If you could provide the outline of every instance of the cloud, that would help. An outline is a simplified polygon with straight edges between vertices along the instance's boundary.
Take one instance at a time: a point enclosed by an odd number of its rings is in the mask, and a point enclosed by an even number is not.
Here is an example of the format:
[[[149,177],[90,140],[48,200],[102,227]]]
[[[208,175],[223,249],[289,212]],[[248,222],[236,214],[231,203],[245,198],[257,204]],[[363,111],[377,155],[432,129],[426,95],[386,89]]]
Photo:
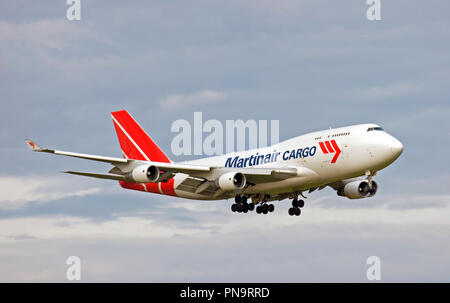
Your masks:
[[[435,127],[433,123],[435,121],[439,121],[443,127],[438,131],[450,128],[443,126],[449,123],[446,119],[450,114],[450,106],[430,106],[419,111],[414,111],[406,115],[400,115],[397,119],[389,121],[385,125],[391,129],[401,130],[405,132],[413,132],[415,135],[419,132],[425,134],[427,139],[431,139],[434,137],[429,137],[430,130],[434,131]],[[422,125],[422,128],[412,128],[411,125]],[[445,133],[445,130],[443,134],[448,136],[450,133]],[[434,179],[434,176],[429,177]]]
[[[12,177],[2,176],[0,179],[0,209],[13,209],[20,208],[31,202],[37,202],[42,203],[69,197],[82,197],[98,193],[101,189],[97,187],[84,188],[71,182],[64,181],[60,178],[23,176],[17,177]]]
[[[250,281],[267,282],[289,282],[366,281],[366,257],[374,255],[381,257],[384,282],[393,281],[448,281],[448,254],[450,246],[447,240],[450,231],[448,225],[437,222],[425,224],[399,224],[395,221],[378,223],[368,222],[356,224],[339,219],[339,214],[335,221],[324,223],[305,222],[300,218],[291,219],[294,224],[265,227],[266,223],[274,220],[275,216],[259,216],[259,227],[244,225],[240,228],[240,223],[245,222],[244,216],[228,215],[236,227],[232,233],[203,233],[199,236],[188,233],[172,236],[147,236],[161,231],[150,224],[142,228],[120,219],[121,224],[114,226],[110,223],[97,225],[72,217],[74,227],[58,230],[58,237],[43,237],[37,240],[28,234],[9,238],[0,251],[0,263],[3,269],[0,273],[0,281],[64,281],[67,268],[65,261],[68,256],[76,255],[82,259],[82,281],[201,282],[246,282]],[[40,220],[20,220],[1,223],[2,231],[9,222],[15,228],[31,230],[33,226],[47,235],[53,233],[55,218],[40,218]],[[112,236],[110,231],[116,231],[121,237]],[[73,235],[76,230],[83,237]],[[93,229],[89,235],[89,228]]]
[[[276,212],[267,216],[262,216],[255,213],[241,214],[231,213],[230,208],[231,202],[211,202],[191,201],[168,199],[163,205],[152,206],[149,210],[141,209],[132,213],[118,210],[112,217],[100,221],[83,216],[67,214],[9,217],[0,219],[1,241],[22,240],[23,235],[27,235],[23,240],[34,239],[59,239],[67,237],[83,239],[100,238],[131,238],[166,239],[183,236],[207,238],[213,235],[231,235],[248,231],[257,230],[269,233],[273,230],[286,228],[296,230],[305,225],[331,225],[341,222],[352,225],[367,224],[434,224],[447,225],[450,214],[450,200],[448,195],[444,195],[429,197],[421,197],[397,195],[382,199],[379,203],[368,205],[371,199],[348,202],[345,207],[339,205],[347,201],[334,196],[326,196],[307,203],[300,218],[287,216],[287,211],[290,206],[289,200],[276,204]],[[76,195],[80,193],[74,192],[67,195]],[[52,196],[62,196],[57,193]],[[157,201],[152,201],[152,205]]]
[[[106,42],[106,39],[96,34],[86,26],[81,25],[62,19],[45,19],[37,21],[19,24],[0,20],[0,40],[4,43],[10,43],[10,45],[22,47],[26,47],[36,52],[40,52],[44,49],[51,50],[51,49],[61,51],[69,46],[72,40],[91,40],[95,41]]]
[[[24,241],[35,239],[63,239],[69,237],[82,239],[103,238],[107,239],[112,238],[118,239],[123,238],[146,238],[148,239],[171,238],[175,236],[201,236],[202,233],[206,235],[205,231],[194,226],[190,228],[182,223],[178,224],[173,222],[169,224],[164,220],[159,220],[155,218],[131,216],[123,216],[110,220],[98,222],[82,217],[72,216],[41,216],[37,217],[25,217],[0,219],[0,242],[6,242],[23,240]]]
[[[410,196],[398,197],[393,199],[387,198],[386,201],[387,201],[386,205],[393,209],[414,209],[437,208],[444,208],[450,205],[450,195],[436,195],[428,194],[430,195]]]
[[[6,56],[19,57],[16,60],[23,56],[29,60],[30,55],[34,56],[41,61],[57,70],[69,75],[75,74],[84,76],[87,70],[97,68],[108,68],[116,66],[122,63],[120,57],[108,53],[98,56],[91,54],[87,56],[80,56],[79,53],[84,53],[85,43],[91,43],[97,46],[107,46],[109,50],[113,44],[108,38],[95,32],[87,26],[61,19],[44,19],[42,20],[24,23],[13,23],[0,20],[0,49],[5,51]]]
[[[173,94],[166,96],[168,97],[163,98],[158,101],[161,108],[168,111],[181,109],[198,105],[202,105],[214,103],[224,100],[226,96],[223,92],[210,90],[205,90],[190,94]]]
[[[269,0],[246,0],[242,1],[238,1],[237,4],[242,6],[242,7],[246,8],[251,12],[255,11],[262,12],[266,14],[291,14],[298,13],[304,6],[304,1],[298,0],[281,0],[277,1]]]
[[[377,85],[353,90],[349,93],[350,97],[358,101],[383,101],[414,94],[423,91],[424,89],[423,85],[415,83],[401,82],[403,83],[397,83],[381,85]]]
[[[334,125],[344,125],[373,121],[381,124],[405,143],[405,154],[379,178],[380,192],[372,199],[352,201],[339,197],[329,189],[311,194],[301,217],[288,217],[289,200],[279,204],[270,216],[230,213],[231,201],[205,202],[190,201],[122,190],[116,182],[88,180],[85,184],[82,178],[15,177],[15,183],[0,182],[0,281],[61,281],[65,276],[67,255],[81,255],[83,262],[83,280],[126,281],[365,281],[365,259],[369,254],[382,256],[383,280],[406,281],[448,281],[450,246],[448,178],[433,178],[446,172],[449,122],[448,24],[447,5],[424,2],[413,6],[395,5],[389,9],[389,22],[371,23],[365,19],[366,3],[298,1],[245,0],[216,3],[202,1],[194,3],[180,2],[176,11],[172,4],[154,2],[131,4],[92,2],[83,22],[69,22],[64,19],[64,2],[58,9],[51,3],[40,3],[39,7],[5,4],[0,29],[0,51],[2,55],[1,148],[3,176],[40,172],[53,176],[60,163],[37,161],[16,138],[45,136],[46,140],[74,150],[85,145],[94,154],[120,153],[110,121],[103,119],[105,112],[124,107],[151,119],[143,121],[170,151],[170,138],[164,136],[177,109],[186,109],[176,114],[191,115],[191,107],[203,107],[207,115],[216,119],[284,119],[281,137],[286,138]],[[202,89],[219,93],[219,98],[201,98]],[[97,164],[66,160],[89,170]],[[227,102],[240,102],[239,111]],[[429,136],[434,133],[443,133],[445,138]],[[104,182],[106,191],[95,192]],[[378,106],[369,101],[386,101]]]

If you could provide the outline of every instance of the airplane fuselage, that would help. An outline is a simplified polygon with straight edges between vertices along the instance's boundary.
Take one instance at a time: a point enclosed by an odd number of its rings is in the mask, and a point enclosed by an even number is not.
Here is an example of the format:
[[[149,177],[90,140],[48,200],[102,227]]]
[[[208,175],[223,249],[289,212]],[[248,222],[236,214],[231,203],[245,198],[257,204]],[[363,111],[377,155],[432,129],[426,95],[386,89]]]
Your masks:
[[[184,162],[189,164],[226,167],[230,170],[244,168],[282,167],[297,168],[301,171],[298,177],[273,182],[261,183],[249,186],[241,194],[261,194],[274,195],[292,192],[300,192],[335,182],[340,180],[352,178],[376,172],[388,166],[398,158],[403,148],[401,143],[391,135],[381,130],[377,124],[363,124],[314,132],[283,141],[273,146]],[[235,195],[225,193],[219,196],[207,196],[175,189],[174,192],[176,196],[186,198],[204,200],[216,200],[231,197]],[[182,174],[177,174],[174,178],[174,189],[188,176]]]

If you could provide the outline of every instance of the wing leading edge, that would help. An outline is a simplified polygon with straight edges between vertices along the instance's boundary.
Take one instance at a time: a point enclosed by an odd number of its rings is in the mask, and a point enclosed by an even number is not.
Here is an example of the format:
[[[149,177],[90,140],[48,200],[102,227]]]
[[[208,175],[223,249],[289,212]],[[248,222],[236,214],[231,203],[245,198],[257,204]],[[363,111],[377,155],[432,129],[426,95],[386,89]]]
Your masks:
[[[258,168],[231,168],[196,165],[185,163],[159,162],[109,157],[64,151],[45,148],[41,147],[31,140],[27,139],[25,141],[32,151],[39,152],[43,152],[52,154],[108,163],[114,166],[109,172],[111,174],[103,174],[87,172],[68,171],[64,171],[64,173],[96,178],[124,181],[129,181],[126,176],[136,167],[143,165],[155,166],[169,176],[179,173],[187,174],[190,178],[194,178],[203,181],[188,185],[193,187],[190,191],[198,193],[201,192],[209,191],[213,185],[212,181],[216,180],[219,176],[227,172],[234,171],[244,174],[250,184],[255,184],[280,181],[289,178],[307,176],[316,173],[306,168],[290,167]],[[181,187],[188,186],[182,183]],[[206,186],[206,182],[211,186]]]

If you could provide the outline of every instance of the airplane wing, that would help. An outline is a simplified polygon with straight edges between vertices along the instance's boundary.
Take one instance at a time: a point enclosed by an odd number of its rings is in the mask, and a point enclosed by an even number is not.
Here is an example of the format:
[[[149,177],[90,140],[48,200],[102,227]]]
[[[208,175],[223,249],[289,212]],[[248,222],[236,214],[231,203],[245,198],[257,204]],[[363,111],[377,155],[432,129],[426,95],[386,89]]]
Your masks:
[[[190,186],[194,187],[192,192],[201,192],[207,190],[206,181],[210,183],[221,175],[227,172],[239,172],[245,175],[249,184],[254,184],[278,181],[294,177],[308,176],[316,174],[311,170],[306,168],[290,167],[258,168],[230,168],[199,165],[194,165],[182,163],[160,162],[109,157],[55,150],[41,147],[31,140],[25,140],[32,151],[41,152],[90,160],[108,163],[114,166],[109,172],[111,174],[102,174],[85,172],[67,171],[63,171],[66,173],[90,177],[115,180],[130,181],[126,176],[135,168],[142,165],[156,166],[162,173],[158,182],[165,182],[176,174],[181,173],[189,175],[187,183],[191,182]],[[182,187],[188,184],[181,184]],[[196,184],[195,180],[199,180]],[[199,190],[198,186],[202,186]]]
[[[126,173],[138,166],[144,164],[152,165],[157,167],[164,171],[170,171],[183,173],[208,172],[212,168],[205,166],[201,166],[185,164],[169,163],[161,162],[145,161],[129,159],[110,157],[101,156],[63,151],[45,148],[41,147],[31,140],[27,139],[25,141],[28,145],[32,151],[38,152],[42,152],[54,154],[85,159],[109,163],[113,165],[118,168],[118,170],[112,169],[112,171],[122,174]]]
[[[62,151],[44,148],[41,147],[31,140],[30,139],[26,139],[25,141],[28,145],[32,151],[50,153],[60,155],[80,158],[110,163],[114,165],[116,163],[127,163],[129,160],[121,158],[108,157],[77,153]]]

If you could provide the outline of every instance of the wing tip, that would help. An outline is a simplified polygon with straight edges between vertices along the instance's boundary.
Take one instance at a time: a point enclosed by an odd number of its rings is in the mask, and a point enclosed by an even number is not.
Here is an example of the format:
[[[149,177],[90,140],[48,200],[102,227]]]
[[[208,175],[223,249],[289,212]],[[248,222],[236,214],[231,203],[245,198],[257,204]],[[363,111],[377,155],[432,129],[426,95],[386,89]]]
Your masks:
[[[42,148],[34,142],[33,141],[29,139],[26,139],[24,140],[25,142],[29,147],[32,151],[35,151],[40,152],[45,150]]]

